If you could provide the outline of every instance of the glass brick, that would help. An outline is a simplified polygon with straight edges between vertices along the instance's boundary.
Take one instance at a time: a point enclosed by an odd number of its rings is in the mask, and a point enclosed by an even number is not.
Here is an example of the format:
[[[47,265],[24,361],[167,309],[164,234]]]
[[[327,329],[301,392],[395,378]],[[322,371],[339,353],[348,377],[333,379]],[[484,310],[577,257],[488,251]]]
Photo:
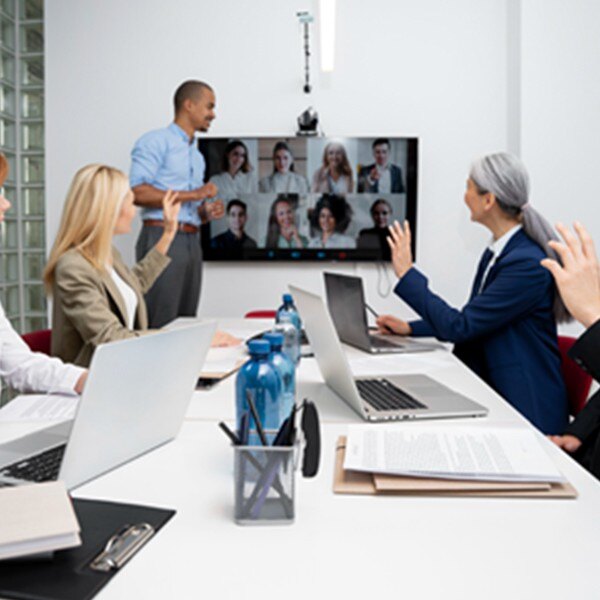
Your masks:
[[[44,0],[19,0],[19,10],[20,18],[24,20],[30,20],[43,19],[44,13]]]
[[[25,53],[42,53],[44,49],[43,23],[36,23],[32,24],[21,25],[20,30],[20,41],[21,51]]]
[[[26,156],[22,158],[22,183],[44,183],[44,156]]]
[[[18,282],[19,273],[18,272],[18,255],[15,253],[0,253],[0,282],[7,283],[14,282]]]
[[[43,221],[25,221],[23,224],[24,248],[36,248],[43,249],[45,242],[45,227]]]
[[[21,192],[22,194],[22,203],[23,211],[25,216],[43,216],[45,212],[44,199],[44,192],[43,188],[22,188]]]
[[[44,78],[44,63],[42,57],[22,57],[21,62],[21,81],[23,85],[39,85],[43,84]]]
[[[43,118],[44,114],[44,92],[41,90],[27,90],[22,92],[21,103],[22,116],[25,118]]]
[[[24,151],[43,151],[44,147],[44,128],[43,123],[26,123],[22,125],[22,147]]]

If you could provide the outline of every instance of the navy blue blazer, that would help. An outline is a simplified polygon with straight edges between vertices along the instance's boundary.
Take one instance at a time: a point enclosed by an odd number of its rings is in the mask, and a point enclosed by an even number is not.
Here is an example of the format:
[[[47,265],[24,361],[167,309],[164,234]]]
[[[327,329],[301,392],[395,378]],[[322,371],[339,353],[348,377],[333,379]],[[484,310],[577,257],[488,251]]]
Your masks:
[[[451,307],[441,298],[429,290],[427,278],[412,267],[395,287],[395,292],[424,319],[410,323],[414,336],[434,336],[441,340],[455,343],[454,353],[468,366],[545,434],[562,434],[568,422],[568,403],[561,368],[561,360],[558,348],[556,324],[552,311],[555,289],[551,274],[539,264],[546,255],[541,247],[520,230],[509,241],[487,275],[481,294],[477,292],[481,278],[481,265],[468,303],[460,310]]]

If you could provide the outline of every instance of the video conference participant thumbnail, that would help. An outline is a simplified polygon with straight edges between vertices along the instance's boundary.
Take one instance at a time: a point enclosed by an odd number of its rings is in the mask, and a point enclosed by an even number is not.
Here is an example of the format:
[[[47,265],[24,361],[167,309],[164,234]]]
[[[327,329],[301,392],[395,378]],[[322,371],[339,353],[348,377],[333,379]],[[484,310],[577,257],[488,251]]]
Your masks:
[[[361,229],[357,241],[357,247],[361,249],[377,249],[381,251],[382,259],[389,260],[390,256],[390,249],[387,240],[389,233],[388,227],[393,224],[394,216],[392,204],[385,199],[379,197],[372,205],[370,209],[370,213],[373,223],[373,227]]]
[[[344,145],[338,142],[330,142],[325,147],[323,153],[321,166],[316,170],[313,176],[311,186],[311,191],[315,193],[325,193],[341,195],[354,192],[354,180],[353,171]]]
[[[283,141],[279,141],[274,145],[272,154],[273,166],[273,170],[271,174],[260,179],[259,184],[259,193],[285,193],[306,194],[309,189],[307,178],[302,175],[295,172],[294,157],[290,145]]]
[[[391,163],[391,144],[389,139],[385,138],[377,138],[372,145],[373,158],[375,162],[359,169],[358,182],[358,192],[363,193],[367,192],[374,193],[404,193],[405,189],[401,167]]]
[[[265,243],[265,247],[270,248],[305,248],[308,244],[308,238],[300,233],[297,223],[298,194],[280,194],[272,203],[269,213]]]
[[[252,249],[257,248],[257,244],[255,240],[246,234],[245,228],[248,218],[246,203],[238,199],[234,199],[227,202],[226,212],[228,224],[228,229],[224,232],[212,238],[211,243],[212,248],[230,251],[234,251],[241,254],[243,249]]]
[[[312,228],[315,235],[309,240],[308,248],[321,248],[352,249],[356,247],[356,240],[345,233],[352,220],[353,210],[344,197],[334,195],[324,194],[317,202],[309,217]]]
[[[209,180],[217,186],[220,196],[225,199],[235,198],[242,194],[256,192],[257,186],[255,172],[250,160],[247,146],[240,140],[230,140],[226,146],[221,157],[221,171],[211,176]]]

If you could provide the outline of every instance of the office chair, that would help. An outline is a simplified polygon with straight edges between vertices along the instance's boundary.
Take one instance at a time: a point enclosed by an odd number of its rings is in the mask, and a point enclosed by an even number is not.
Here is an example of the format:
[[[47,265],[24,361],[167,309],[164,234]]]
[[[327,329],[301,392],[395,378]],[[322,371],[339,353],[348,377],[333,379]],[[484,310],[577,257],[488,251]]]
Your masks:
[[[276,315],[276,310],[253,310],[255,311],[250,311],[245,314],[244,318],[265,319],[270,319],[270,318],[274,319]]]
[[[46,329],[44,330],[38,330],[22,335],[22,338],[32,351],[39,352],[49,355],[51,354],[51,329]]]
[[[576,416],[583,408],[587,400],[592,383],[592,377],[588,374],[574,361],[568,356],[568,352],[575,342],[576,338],[564,336],[558,336],[558,343],[561,356],[561,367],[567,392],[569,407],[569,411],[572,416]]]

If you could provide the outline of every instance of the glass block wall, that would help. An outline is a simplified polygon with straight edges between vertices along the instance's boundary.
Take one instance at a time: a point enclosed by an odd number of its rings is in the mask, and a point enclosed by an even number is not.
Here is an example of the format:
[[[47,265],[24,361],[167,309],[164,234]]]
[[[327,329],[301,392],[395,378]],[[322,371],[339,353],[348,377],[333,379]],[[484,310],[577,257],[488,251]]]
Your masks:
[[[7,156],[10,166],[10,174],[4,186],[4,194],[13,205],[0,226],[0,299],[11,322],[20,333],[47,328],[46,302],[41,279],[45,258],[44,185],[44,59],[43,0],[0,0],[0,148]]]

